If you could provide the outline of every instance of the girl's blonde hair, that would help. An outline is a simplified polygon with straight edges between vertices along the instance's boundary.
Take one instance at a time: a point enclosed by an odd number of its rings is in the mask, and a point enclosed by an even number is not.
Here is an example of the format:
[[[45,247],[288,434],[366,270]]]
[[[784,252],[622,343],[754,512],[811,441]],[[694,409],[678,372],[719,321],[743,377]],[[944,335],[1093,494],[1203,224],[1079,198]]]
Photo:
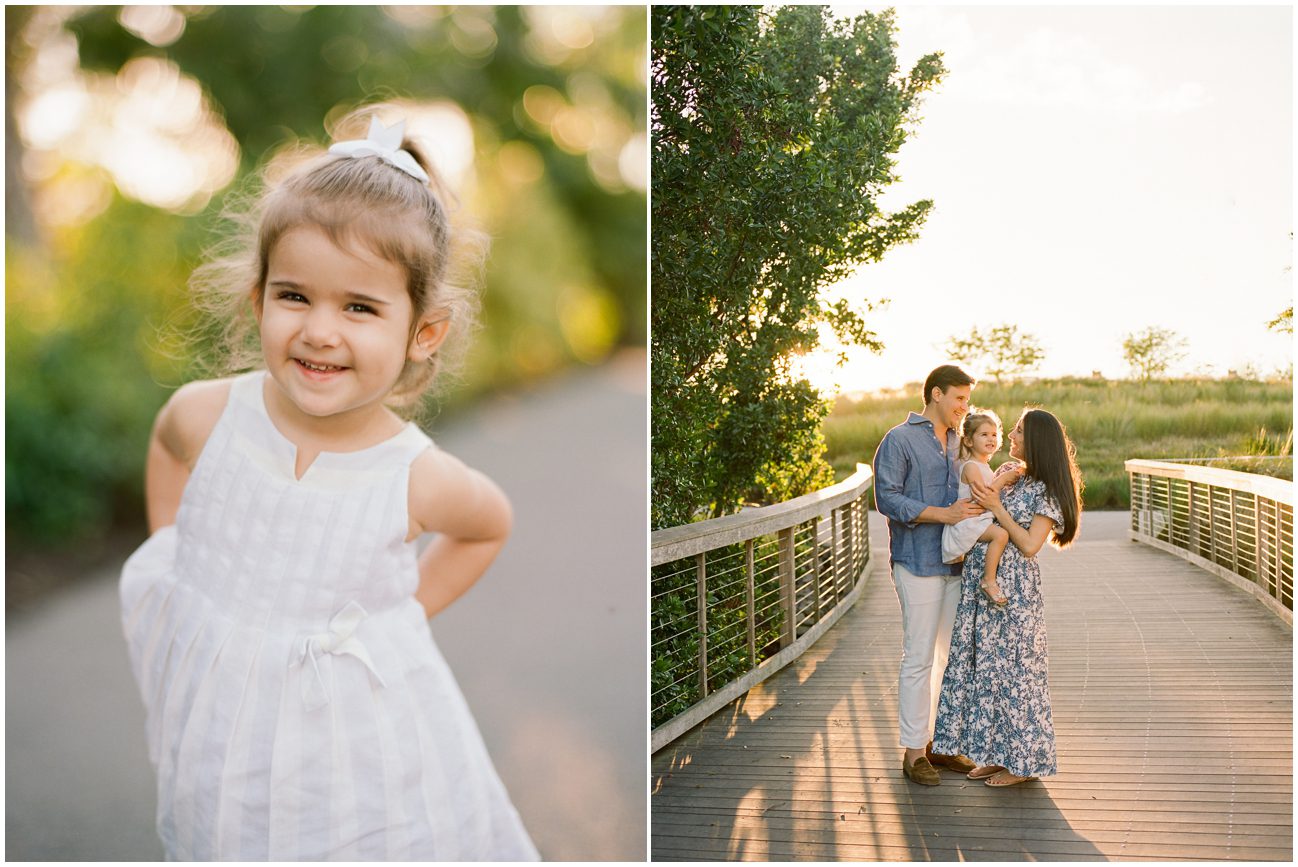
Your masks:
[[[989,409],[971,408],[963,420],[959,445],[959,459],[967,459],[973,454],[973,436],[983,424],[990,422],[994,424],[998,432],[1003,430],[1002,423],[997,414]]]
[[[270,252],[285,233],[302,226],[318,227],[337,244],[359,243],[404,269],[413,312],[408,340],[414,340],[420,319],[433,312],[450,320],[450,331],[438,350],[424,363],[407,362],[386,402],[409,417],[435,381],[458,369],[477,323],[479,301],[475,289],[455,279],[457,270],[481,262],[482,236],[462,226],[453,229],[447,207],[454,198],[417,143],[407,135],[401,145],[431,177],[427,184],[375,156],[352,157],[299,147],[270,161],[251,191],[235,197],[222,215],[227,225],[226,237],[208,252],[207,261],[195,270],[189,282],[199,309],[212,318],[217,329],[215,369],[224,374],[255,368],[261,361],[259,334],[251,303],[262,302]],[[364,137],[367,120],[390,106],[372,103],[348,114],[330,131],[336,140]]]

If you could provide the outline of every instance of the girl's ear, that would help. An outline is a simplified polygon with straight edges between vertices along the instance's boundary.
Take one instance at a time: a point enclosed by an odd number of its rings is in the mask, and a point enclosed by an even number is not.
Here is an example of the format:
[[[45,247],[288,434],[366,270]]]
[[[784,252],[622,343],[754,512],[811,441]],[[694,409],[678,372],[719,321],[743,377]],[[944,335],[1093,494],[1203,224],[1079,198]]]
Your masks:
[[[449,334],[450,324],[450,318],[443,312],[438,312],[441,318],[429,319],[422,321],[412,341],[408,355],[410,361],[418,363],[428,360],[437,350]]]

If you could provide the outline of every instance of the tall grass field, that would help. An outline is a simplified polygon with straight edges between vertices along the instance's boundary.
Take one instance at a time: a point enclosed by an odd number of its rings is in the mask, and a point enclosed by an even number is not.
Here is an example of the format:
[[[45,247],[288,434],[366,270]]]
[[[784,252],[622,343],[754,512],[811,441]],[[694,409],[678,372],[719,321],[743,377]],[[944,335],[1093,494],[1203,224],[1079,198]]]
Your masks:
[[[1041,407],[1058,416],[1076,447],[1078,464],[1085,482],[1084,503],[1087,508],[1129,508],[1129,487],[1123,461],[1132,458],[1167,460],[1201,459],[1208,465],[1292,478],[1293,384],[1289,381],[1265,382],[1234,379],[1169,380],[1142,382],[1075,378],[1004,384],[980,383],[973,390],[972,405],[994,410],[1009,429],[1025,407]],[[829,460],[840,480],[852,472],[857,462],[871,463],[881,437],[892,427],[904,421],[909,411],[922,411],[921,385],[916,384],[906,390],[859,397],[840,396],[823,426]],[[1008,458],[1008,442],[992,460],[993,467]]]

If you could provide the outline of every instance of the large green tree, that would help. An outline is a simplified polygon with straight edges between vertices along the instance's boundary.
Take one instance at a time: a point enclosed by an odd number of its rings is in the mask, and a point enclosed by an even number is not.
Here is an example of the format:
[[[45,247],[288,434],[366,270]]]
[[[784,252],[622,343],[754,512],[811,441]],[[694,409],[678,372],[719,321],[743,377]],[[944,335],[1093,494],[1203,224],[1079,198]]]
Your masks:
[[[838,21],[824,7],[786,7],[769,14],[758,7],[653,6],[652,14],[652,427],[653,521],[656,528],[735,510],[747,499],[793,496],[831,479],[819,430],[828,403],[808,382],[794,376],[792,359],[816,346],[821,325],[832,327],[844,341],[878,350],[882,347],[861,316],[872,306],[864,299],[830,302],[824,290],[863,263],[880,260],[891,247],[914,239],[933,203],[925,199],[891,213],[879,209],[876,199],[896,178],[894,157],[907,137],[919,98],[945,74],[939,53],[924,56],[907,75],[897,69],[892,11]]]

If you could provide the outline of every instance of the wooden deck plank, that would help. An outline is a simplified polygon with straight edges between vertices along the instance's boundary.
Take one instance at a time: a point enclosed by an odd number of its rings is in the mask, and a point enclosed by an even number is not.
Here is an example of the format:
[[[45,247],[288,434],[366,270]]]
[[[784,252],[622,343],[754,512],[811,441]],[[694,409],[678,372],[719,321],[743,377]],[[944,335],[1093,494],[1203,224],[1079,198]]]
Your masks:
[[[915,787],[900,776],[896,721],[896,681],[901,639],[898,606],[883,557],[876,561],[860,602],[805,655],[653,757],[652,848],[654,860],[1292,860],[1292,635],[1290,629],[1249,595],[1173,556],[1126,540],[1126,513],[1087,514],[1082,535],[1074,550],[1043,553],[1052,695],[1060,771],[1056,778],[996,791],[944,771],[942,787]],[[882,519],[870,515],[874,551],[885,551]]]

